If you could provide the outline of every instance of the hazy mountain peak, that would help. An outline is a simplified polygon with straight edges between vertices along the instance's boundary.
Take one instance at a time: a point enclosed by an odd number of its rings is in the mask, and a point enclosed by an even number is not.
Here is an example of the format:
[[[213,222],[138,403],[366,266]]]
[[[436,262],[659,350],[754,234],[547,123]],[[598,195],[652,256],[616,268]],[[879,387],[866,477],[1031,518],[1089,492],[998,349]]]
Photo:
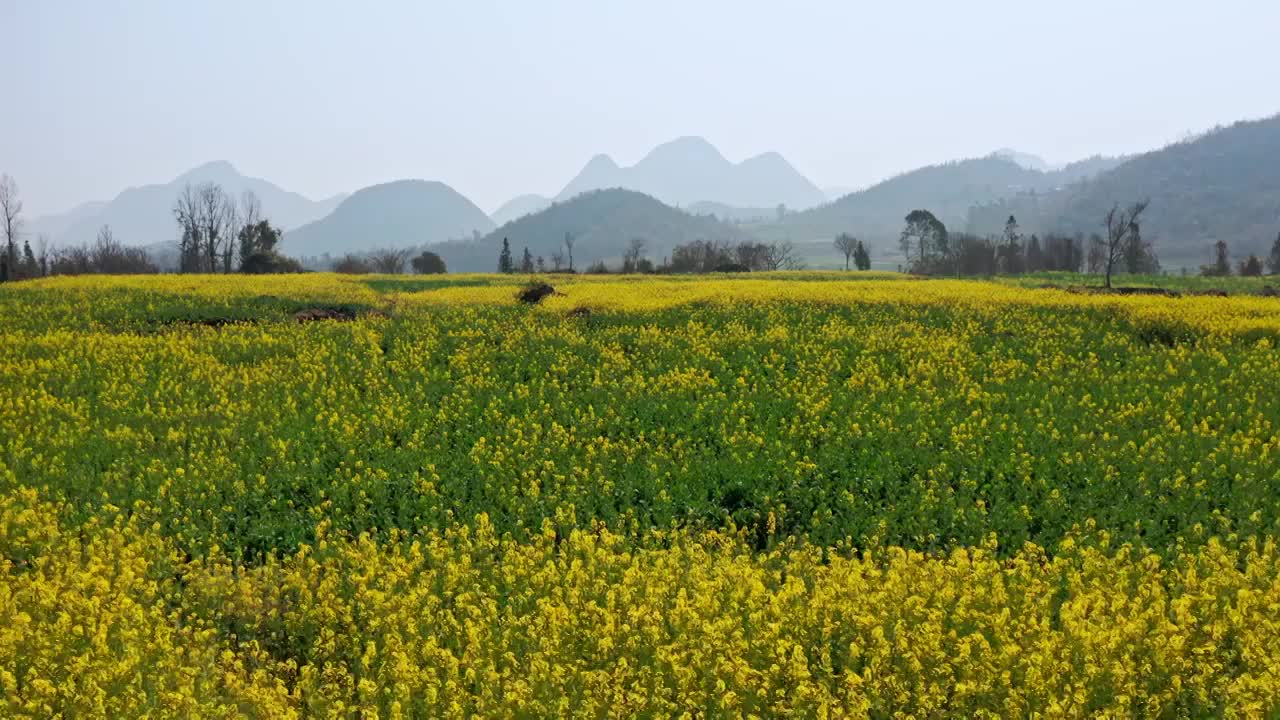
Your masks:
[[[405,248],[471,236],[473,232],[489,232],[494,226],[489,217],[469,200],[445,183],[420,179],[402,179],[377,184],[355,191],[338,205],[330,215],[285,234],[285,247],[288,252],[306,256],[368,250],[373,247],[390,247]]]
[[[1039,156],[1029,153],[1022,152],[1009,148],[1002,148],[992,153],[993,156],[1009,160],[1027,169],[1043,172],[1047,172],[1053,169],[1049,163]]]
[[[584,167],[584,171],[589,170],[617,170],[619,167],[609,154],[601,153],[593,156]]]
[[[636,166],[654,162],[674,161],[679,162],[708,162],[727,165],[729,163],[715,146],[705,139],[699,136],[683,136],[659,145],[649,152]]]
[[[526,215],[538,212],[546,208],[551,203],[550,199],[538,194],[524,194],[511,199],[490,213],[490,217],[496,226],[501,226]]]
[[[555,198],[563,201],[590,190],[621,187],[650,195],[664,203],[681,206],[702,202],[711,202],[736,207],[775,207],[780,203],[792,208],[811,207],[825,201],[826,196],[778,153],[767,152],[740,163],[729,162],[707,139],[697,136],[682,136],[657,146],[632,167],[619,167],[607,156],[597,155],[565,187]]]
[[[795,171],[794,167],[780,153],[773,151],[769,151],[753,156],[741,162],[740,165],[755,165],[768,168],[785,169]]]
[[[214,160],[202,164],[185,172],[177,178],[174,182],[192,182],[219,181],[240,176],[240,174],[233,164],[224,160]]]

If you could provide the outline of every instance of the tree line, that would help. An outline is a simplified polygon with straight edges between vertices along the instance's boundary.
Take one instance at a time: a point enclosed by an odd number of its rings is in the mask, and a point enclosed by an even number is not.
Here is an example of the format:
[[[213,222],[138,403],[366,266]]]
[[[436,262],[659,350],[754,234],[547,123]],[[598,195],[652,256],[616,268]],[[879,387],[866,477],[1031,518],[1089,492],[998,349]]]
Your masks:
[[[23,239],[19,248],[24,222],[22,215],[23,206],[16,181],[10,175],[0,175],[0,222],[3,226],[4,247],[0,257],[0,281],[21,280],[53,275],[65,275],[95,273],[110,274],[156,273],[160,271],[143,249],[126,246],[116,239],[110,227],[105,225],[100,229],[94,242],[54,249],[45,235],[39,235],[34,249],[28,239]]]
[[[1127,206],[1113,205],[1101,220],[1103,232],[1093,234],[1086,240],[1082,233],[1071,236],[1048,234],[1043,240],[1033,233],[1028,239],[1020,233],[1016,216],[1010,215],[1000,236],[979,237],[969,234],[949,233],[945,225],[927,210],[915,210],[906,216],[899,244],[911,272],[934,275],[982,275],[1031,273],[1043,271],[1087,272],[1102,275],[1105,287],[1111,287],[1113,274],[1121,271],[1133,274],[1160,273],[1160,264],[1152,242],[1142,234],[1141,219],[1150,202],[1143,200]],[[1240,276],[1259,276],[1267,272],[1280,275],[1280,237],[1279,233],[1266,260],[1252,253],[1233,267]],[[1205,277],[1231,276],[1233,269],[1226,240],[1219,240],[1213,244],[1214,262],[1199,269]],[[843,249],[838,238],[837,249]]]
[[[1161,267],[1153,245],[1141,232],[1141,218],[1149,203],[1141,200],[1123,208],[1116,203],[1103,219],[1104,233],[1095,233],[1087,239],[1081,234],[1070,236],[1049,233],[1042,240],[1036,233],[1027,238],[1021,233],[1016,217],[1009,215],[1002,235],[982,237],[966,233],[951,233],[929,210],[915,209],[904,218],[905,225],[900,236],[900,247],[910,272],[932,275],[974,275],[1019,274],[1049,271],[1087,272],[1103,275],[1105,287],[1111,287],[1113,275],[1120,270],[1130,273],[1158,273]]]
[[[175,201],[173,212],[179,231],[177,271],[185,273],[274,273],[303,271],[300,263],[279,253],[277,249],[284,233],[263,216],[260,202],[254,193],[246,190],[237,200],[217,184],[210,182],[184,188]],[[26,279],[51,275],[105,274],[158,274],[161,269],[146,249],[124,245],[109,225],[103,225],[92,243],[53,249],[45,236],[39,236],[36,250],[25,239],[19,251],[18,243],[24,223],[21,215],[23,207],[16,182],[8,174],[0,177],[0,214],[5,244],[0,259],[0,281]]]
[[[379,248],[363,253],[349,253],[331,262],[330,269],[334,272],[348,274],[404,274],[407,267],[417,274],[442,274],[447,272],[445,261],[436,253],[424,250],[415,255],[412,249]]]
[[[1260,276],[1264,273],[1264,268],[1272,274],[1280,274],[1280,234],[1278,234],[1265,261],[1260,257],[1252,253],[1238,263],[1236,267],[1237,274],[1243,277]],[[1200,271],[1201,275],[1207,277],[1225,277],[1233,274],[1228,245],[1225,240],[1219,240],[1213,244],[1214,261],[1208,265],[1201,266]]]
[[[656,264],[647,256],[648,242],[642,238],[634,238],[629,241],[619,264],[612,268],[603,260],[597,259],[584,270],[590,274],[620,273],[625,274],[689,274],[719,272],[747,272],[802,268],[803,264],[791,242],[766,243],[749,241],[734,242],[700,239],[674,246],[670,254]],[[575,273],[573,250],[576,239],[573,233],[566,232],[563,244],[553,253],[549,265],[542,255],[534,256],[525,246],[517,262],[508,237],[503,239],[497,263],[498,273]]]

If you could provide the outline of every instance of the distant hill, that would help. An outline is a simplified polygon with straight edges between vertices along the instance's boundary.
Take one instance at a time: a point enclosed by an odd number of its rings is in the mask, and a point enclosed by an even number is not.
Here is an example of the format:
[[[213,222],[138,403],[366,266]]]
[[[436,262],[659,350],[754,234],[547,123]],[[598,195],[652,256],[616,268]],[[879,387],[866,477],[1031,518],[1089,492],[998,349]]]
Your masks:
[[[401,180],[364,188],[351,194],[328,216],[285,234],[283,246],[286,253],[311,257],[328,253],[334,255],[350,252],[359,252],[381,247],[404,248],[470,236],[492,230],[494,225],[488,216],[468,199],[443,183],[423,180]]]
[[[479,240],[449,242],[430,247],[444,258],[450,270],[456,272],[486,272],[495,270],[503,238],[509,239],[513,255],[518,263],[525,246],[535,256],[542,255],[549,265],[552,254],[560,250],[566,231],[575,235],[574,264],[580,271],[599,259],[616,266],[632,238],[644,238],[647,243],[647,256],[655,262],[661,261],[675,245],[699,239],[737,241],[747,239],[748,235],[738,228],[706,216],[695,216],[668,206],[649,196],[638,192],[616,188],[583,193],[565,202],[557,202],[544,210],[508,223]]]
[[[1143,235],[1152,240],[1165,266],[1194,266],[1208,261],[1211,244],[1218,239],[1226,240],[1236,258],[1252,252],[1264,255],[1280,230],[1280,115],[1263,120],[1241,122],[1132,158],[1085,181],[1063,187],[1054,192],[1033,195],[1026,193],[998,202],[982,203],[969,214],[968,226],[977,232],[992,232],[1013,213],[1025,232],[1100,232],[1103,215],[1116,202],[1124,204],[1148,197],[1151,201],[1142,224]]]
[[[712,215],[721,220],[734,223],[745,223],[766,222],[777,218],[777,207],[738,207],[721,203],[704,201],[690,204],[682,209],[693,215]]]
[[[95,201],[81,204],[65,212],[35,218],[28,224],[26,230],[32,236],[44,235],[54,239],[62,235],[70,228],[78,223],[94,217],[100,213],[109,204],[104,201]]]
[[[768,152],[734,164],[728,160],[712,145],[700,137],[683,137],[658,146],[632,167],[620,167],[607,155],[594,156],[555,198],[562,201],[591,190],[620,187],[648,194],[668,204],[681,206],[706,201],[741,207],[776,207],[779,203],[795,209],[812,207],[826,200],[825,194],[777,153]]]
[[[971,207],[1022,193],[1048,191],[1076,180],[1080,177],[1118,164],[1121,160],[1099,158],[1072,164],[1050,172],[1028,168],[1005,156],[994,154],[985,157],[963,160],[913,170],[813,209],[789,214],[780,220],[752,227],[753,232],[770,239],[786,238],[802,241],[830,238],[841,232],[849,232],[883,247],[895,241],[901,231],[904,217],[915,208],[929,209],[950,228],[964,229]]]
[[[495,225],[499,226],[528,214],[539,212],[551,204],[551,199],[537,194],[524,194],[516,197],[508,201],[491,213],[490,217]]]
[[[267,181],[242,175],[229,163],[218,161],[199,166],[166,183],[127,189],[109,202],[87,203],[63,214],[35,219],[29,228],[32,233],[47,232],[57,245],[80,244],[93,241],[102,225],[109,224],[116,238],[129,245],[140,246],[158,245],[175,241],[179,231],[172,212],[175,200],[185,185],[214,181],[237,198],[245,190],[252,190],[260,199],[265,216],[285,229],[293,228],[323,216],[332,210],[343,197],[339,196],[318,202],[282,189]]]

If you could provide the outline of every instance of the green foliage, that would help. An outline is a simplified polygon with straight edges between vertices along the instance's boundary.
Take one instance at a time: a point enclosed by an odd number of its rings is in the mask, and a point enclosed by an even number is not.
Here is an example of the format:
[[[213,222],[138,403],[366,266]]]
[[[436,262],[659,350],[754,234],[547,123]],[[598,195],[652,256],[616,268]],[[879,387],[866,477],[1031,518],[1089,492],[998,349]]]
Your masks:
[[[863,271],[870,270],[871,266],[870,254],[863,242],[857,239],[855,249],[853,254],[854,258],[855,267],[859,270]]]
[[[905,225],[900,236],[900,248],[904,256],[917,272],[930,272],[933,264],[944,259],[949,255],[948,232],[946,226],[929,210],[917,209],[911,211],[905,218]]]
[[[295,260],[282,255],[277,251],[283,234],[280,229],[272,227],[268,220],[263,220],[254,224],[244,226],[238,233],[240,272],[247,274],[265,274],[296,273],[304,271],[301,264]]]
[[[502,241],[502,248],[499,255],[498,268],[498,273],[509,274],[515,271],[514,265],[508,239],[504,237]]]
[[[374,272],[373,266],[367,258],[361,255],[349,253],[335,261],[332,267],[333,272],[344,274],[369,274]]]
[[[304,271],[302,265],[296,260],[281,255],[275,252],[255,252],[243,261],[239,271],[246,274],[266,274],[299,273]]]
[[[269,221],[265,219],[257,223],[243,226],[239,231],[237,237],[239,245],[239,257],[242,267],[254,254],[272,254],[276,252],[282,236],[282,230],[272,227]]]
[[[1213,265],[1202,266],[1201,271],[1201,275],[1205,277],[1226,277],[1231,275],[1231,266],[1229,258],[1227,243],[1223,240],[1218,240],[1214,245],[1214,255],[1215,259]]]
[[[415,273],[420,274],[442,274],[447,272],[446,264],[438,254],[428,251],[423,251],[411,260],[411,265]]]
[[[1263,273],[1263,262],[1258,256],[1251,254],[1244,260],[1240,262],[1239,273],[1242,276],[1251,277],[1261,276]]]

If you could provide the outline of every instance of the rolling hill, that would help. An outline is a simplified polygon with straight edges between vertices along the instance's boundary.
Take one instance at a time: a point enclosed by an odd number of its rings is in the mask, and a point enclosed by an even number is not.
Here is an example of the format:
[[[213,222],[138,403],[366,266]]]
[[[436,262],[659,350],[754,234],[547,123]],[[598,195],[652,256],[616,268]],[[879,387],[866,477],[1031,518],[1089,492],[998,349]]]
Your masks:
[[[204,164],[181,175],[170,182],[127,189],[109,202],[85,204],[60,215],[42,217],[33,221],[30,229],[33,233],[46,232],[57,245],[80,244],[94,241],[101,225],[110,225],[116,238],[127,244],[137,246],[156,246],[175,241],[178,231],[172,210],[176,198],[185,185],[215,182],[237,198],[245,190],[253,191],[261,202],[264,215],[285,229],[293,228],[324,216],[338,204],[342,195],[316,202],[296,193],[286,191],[267,181],[242,175],[230,163],[219,161]]]
[[[696,216],[668,206],[649,196],[635,191],[615,188],[584,193],[506,224],[479,240],[457,241],[434,245],[429,249],[443,256],[451,272],[482,272],[495,270],[503,238],[508,238],[517,263],[525,246],[536,256],[541,255],[550,264],[552,254],[562,247],[566,231],[575,235],[574,266],[581,270],[598,259],[616,265],[632,238],[646,239],[648,257],[657,262],[670,253],[673,246],[699,239],[737,241],[747,239],[748,235],[738,228],[707,216]]]
[[[682,206],[704,201],[715,202],[737,207],[775,207],[780,204],[795,209],[812,207],[826,200],[826,195],[777,153],[769,152],[735,163],[729,161],[712,145],[700,137],[683,137],[656,147],[634,166],[621,167],[607,155],[597,155],[556,195],[556,200],[565,201],[585,191],[608,188],[626,188],[647,194],[667,204]]]
[[[444,183],[421,180],[400,180],[363,188],[350,195],[328,216],[285,234],[283,248],[286,253],[311,257],[365,251],[377,247],[404,248],[468,237],[491,230],[495,226],[486,214],[468,199]]]
[[[1094,233],[1100,230],[1103,216],[1114,203],[1126,204],[1146,197],[1152,200],[1142,222],[1143,235],[1152,240],[1166,267],[1195,266],[1208,261],[1212,244],[1220,238],[1227,241],[1235,257],[1251,252],[1264,255],[1280,230],[1280,115],[1262,120],[1241,122],[1134,157],[1089,179],[1044,194],[1023,194],[974,207],[967,224],[975,232],[994,232],[1012,213],[1026,232]]]
[[[1022,193],[1049,191],[1120,163],[1121,159],[1093,158],[1047,172],[1027,167],[1005,155],[996,153],[985,157],[962,160],[913,170],[810,210],[788,214],[780,220],[751,226],[753,232],[767,239],[789,238],[798,241],[829,239],[841,232],[849,232],[883,247],[895,242],[902,229],[904,217],[915,208],[927,208],[949,227],[964,228],[971,207]]]

